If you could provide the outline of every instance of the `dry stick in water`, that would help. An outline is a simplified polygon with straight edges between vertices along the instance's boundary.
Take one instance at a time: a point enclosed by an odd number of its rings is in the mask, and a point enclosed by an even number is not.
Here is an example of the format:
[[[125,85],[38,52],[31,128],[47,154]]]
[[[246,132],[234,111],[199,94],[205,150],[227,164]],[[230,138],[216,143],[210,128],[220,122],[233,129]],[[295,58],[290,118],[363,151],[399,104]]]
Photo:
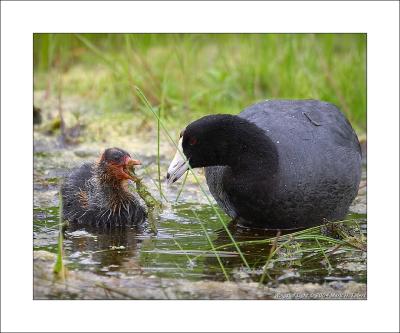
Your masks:
[[[329,271],[330,273],[333,269],[329,260],[326,254],[318,240],[318,238],[315,238],[315,240],[317,243],[320,249],[320,250],[324,257],[328,265]]]
[[[134,297],[134,296],[115,288],[108,286],[104,283],[103,283],[97,282],[99,283],[95,283],[95,286],[101,288],[106,291],[110,293],[114,293],[127,298],[130,299],[138,299]]]
[[[263,284],[266,275],[268,275],[268,278],[271,279],[271,278],[268,273],[268,265],[270,261],[274,255],[277,249],[277,243],[279,238],[281,234],[281,231],[279,230],[270,249],[269,255],[264,266],[263,273],[259,282],[260,285]],[[279,247],[280,248],[282,245]]]

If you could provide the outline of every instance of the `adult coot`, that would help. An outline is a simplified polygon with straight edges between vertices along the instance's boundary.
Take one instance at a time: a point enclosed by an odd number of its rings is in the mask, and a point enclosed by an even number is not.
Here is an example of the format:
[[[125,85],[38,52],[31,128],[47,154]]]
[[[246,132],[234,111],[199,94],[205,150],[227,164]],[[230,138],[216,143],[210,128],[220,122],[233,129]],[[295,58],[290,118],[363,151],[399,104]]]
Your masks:
[[[90,163],[86,163],[79,167],[72,170],[65,178],[61,188],[61,192],[63,201],[63,216],[66,221],[77,224],[108,225],[112,226],[131,225],[143,222],[146,216],[146,209],[142,204],[137,194],[128,190],[128,180],[136,180],[136,177],[128,170],[136,165],[140,165],[140,161],[132,159],[129,153],[119,148],[109,148],[104,151],[97,162]]]
[[[351,203],[357,194],[361,173],[361,152],[358,139],[350,123],[335,105],[317,100],[271,100],[252,105],[238,115],[209,115],[192,122],[182,131],[179,146],[186,159],[178,152],[169,167],[167,177],[169,183],[176,182],[188,168],[188,163],[192,168],[205,167],[206,178],[210,191],[217,202],[229,216],[248,226],[276,229],[288,229],[315,226],[326,220],[336,220],[344,218]]]

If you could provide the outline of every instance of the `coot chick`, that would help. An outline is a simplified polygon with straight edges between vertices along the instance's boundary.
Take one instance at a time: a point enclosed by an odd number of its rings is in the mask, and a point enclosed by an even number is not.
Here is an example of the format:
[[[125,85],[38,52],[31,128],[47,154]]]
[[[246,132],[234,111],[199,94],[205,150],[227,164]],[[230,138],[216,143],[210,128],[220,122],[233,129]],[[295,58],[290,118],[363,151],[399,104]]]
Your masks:
[[[61,190],[63,205],[63,215],[64,219],[73,224],[102,225],[117,226],[137,224],[143,222],[146,216],[146,210],[140,201],[139,196],[128,189],[128,180],[136,181],[138,179],[128,170],[136,165],[141,165],[140,161],[131,158],[130,153],[118,148],[109,148],[104,151],[97,162],[86,163],[79,167],[72,170],[65,178]]]
[[[190,124],[182,131],[179,146],[186,160],[177,152],[168,170],[167,179],[170,184],[179,179],[188,168],[188,163],[192,168],[205,167],[206,178],[210,191],[217,202],[229,216],[246,226],[274,229],[292,229],[320,225],[326,220],[339,220],[345,217],[349,207],[357,193],[361,175],[361,152],[358,139],[351,125],[338,108],[330,103],[314,100],[271,100],[252,105],[238,115],[209,115],[195,121]]]

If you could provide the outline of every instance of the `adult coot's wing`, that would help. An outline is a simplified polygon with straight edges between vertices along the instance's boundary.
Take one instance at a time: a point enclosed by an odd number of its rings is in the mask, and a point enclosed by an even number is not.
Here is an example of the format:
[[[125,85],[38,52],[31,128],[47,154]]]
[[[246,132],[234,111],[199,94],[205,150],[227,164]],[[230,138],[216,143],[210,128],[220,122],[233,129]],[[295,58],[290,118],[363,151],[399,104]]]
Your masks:
[[[245,109],[239,116],[252,122],[264,130],[271,139],[279,144],[279,138],[283,135],[294,135],[298,138],[305,140],[314,140],[327,139],[331,142],[339,146],[353,149],[361,154],[361,148],[357,136],[349,122],[340,110],[333,104],[316,100],[269,100],[252,105]]]
[[[252,122],[262,129],[275,145],[279,156],[279,184],[274,193],[274,197],[283,202],[295,201],[297,196],[315,206],[318,202],[326,208],[330,205],[341,208],[346,207],[356,195],[361,174],[361,151],[358,139],[350,124],[338,108],[330,103],[313,100],[272,100],[259,103],[251,106],[242,112],[239,116]]]
[[[205,173],[207,184],[211,193],[218,204],[222,208],[226,214],[232,218],[236,218],[237,214],[232,204],[231,204],[222,184],[223,175],[227,167],[221,166],[215,166],[211,167],[205,167]]]
[[[272,100],[255,104],[244,110],[239,116],[253,123],[263,130],[265,134],[276,146],[279,157],[279,168],[278,187],[269,191],[275,191],[273,197],[280,202],[288,202],[298,195],[304,200],[308,200],[314,204],[324,198],[328,200],[334,191],[339,191],[343,202],[333,203],[340,208],[347,206],[346,201],[351,201],[357,190],[361,172],[361,152],[359,143],[356,135],[350,124],[337,107],[329,103],[313,100]],[[232,217],[236,217],[235,210],[224,190],[222,180],[226,167],[207,167],[206,172],[207,181],[210,191],[220,206]]]

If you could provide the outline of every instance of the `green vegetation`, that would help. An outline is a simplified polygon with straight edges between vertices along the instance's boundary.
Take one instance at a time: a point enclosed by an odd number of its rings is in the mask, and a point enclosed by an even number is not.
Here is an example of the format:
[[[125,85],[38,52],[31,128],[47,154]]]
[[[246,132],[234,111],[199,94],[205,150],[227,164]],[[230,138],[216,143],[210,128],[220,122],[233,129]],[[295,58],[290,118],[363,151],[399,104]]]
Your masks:
[[[331,261],[335,261],[336,265],[341,262],[359,262],[360,259],[367,250],[367,239],[360,227],[361,219],[350,219],[346,220],[328,223],[324,226],[318,226],[282,235],[279,231],[276,236],[253,240],[237,241],[216,246],[208,235],[207,238],[212,252],[217,253],[221,253],[224,251],[235,251],[234,247],[239,246],[242,250],[252,248],[251,256],[260,256],[260,260],[253,260],[251,268],[246,271],[250,276],[259,277],[259,283],[262,284],[270,281],[274,281],[276,276],[281,274],[283,270],[288,269],[297,270],[301,272],[305,275],[312,273],[329,276],[335,270]],[[256,249],[265,244],[268,251],[263,251],[258,254]],[[221,261],[218,260],[222,270],[226,276],[226,269]],[[190,259],[194,262],[203,256],[203,253]],[[204,232],[203,223],[198,219]],[[261,265],[263,265],[261,273],[258,268]]]
[[[100,142],[109,135],[108,130],[117,127],[126,134],[133,135],[137,132],[127,123],[134,118],[142,120],[138,126],[148,126],[155,135],[156,144],[157,180],[152,179],[160,193],[160,200],[168,201],[162,190],[160,160],[161,130],[176,149],[175,135],[187,123],[204,115],[214,113],[238,113],[247,106],[263,99],[284,98],[311,98],[324,100],[337,104],[349,118],[359,135],[364,135],[366,130],[366,35],[357,34],[162,34],[34,34],[34,89],[59,98],[59,120],[53,119],[51,124],[63,124],[63,117],[68,117],[68,109],[61,112],[61,96],[65,99],[78,97],[91,105],[85,118],[97,126],[93,140]],[[226,221],[191,168],[190,173],[208,202],[211,215],[215,216],[227,238],[221,243],[207,230],[208,220],[191,209],[190,214],[200,225],[207,248],[200,255],[191,257],[188,246],[172,239],[190,264],[212,252],[226,281],[232,279],[227,259],[220,255],[224,251],[233,251],[239,259],[238,266],[257,276],[260,283],[271,281],[290,263],[290,267],[319,267],[322,263],[329,275],[335,264],[332,260],[337,254],[360,257],[360,252],[366,252],[366,239],[356,219],[333,223],[329,235],[325,234],[320,226],[286,235],[241,241],[232,234]],[[150,208],[159,208],[158,203],[139,181],[137,190]],[[64,275],[64,266],[62,262],[62,233],[60,229],[57,261],[54,272]],[[262,250],[259,261],[250,263],[248,259],[248,246],[259,246]],[[70,110],[79,126],[81,114]],[[152,218],[150,228],[157,234],[156,222]],[[174,202],[180,198],[187,174]],[[51,127],[52,133],[62,125]],[[186,269],[178,266],[182,272]]]
[[[189,170],[193,176],[201,191],[214,211],[214,212],[218,218],[218,220],[226,232],[233,243],[244,264],[249,268],[249,266],[242,252],[238,246],[237,246],[235,241],[233,237],[221,215],[217,209],[216,209],[212,199],[207,193],[204,187],[193,170],[189,164]],[[137,86],[136,88],[137,92],[142,101],[146,107],[150,112],[156,118],[158,126],[160,126],[163,130],[170,142],[181,155],[183,159],[187,159],[179,149],[178,145],[177,145],[165,126],[158,113],[156,113],[150,104],[148,100],[141,90]],[[158,136],[158,142],[159,140],[159,134]],[[160,132],[158,130],[158,135]]]
[[[156,223],[156,219],[155,215],[160,213],[162,210],[162,203],[153,197],[145,184],[143,184],[142,179],[138,178],[135,181],[136,187],[136,191],[145,203],[147,207],[148,211],[148,220],[150,227],[154,234],[157,234],[158,231]],[[160,189],[160,193],[162,193],[161,190],[161,186]],[[134,172],[130,172],[133,173],[134,175]]]
[[[314,98],[332,102],[339,106],[347,115],[359,134],[363,134],[366,129],[366,35],[361,34],[128,34],[34,34],[34,89],[56,94],[59,74],[62,78],[64,95],[78,95],[94,103],[101,114],[134,113],[136,117],[147,117],[136,93],[135,86],[140,88],[165,121],[174,123],[177,128],[203,115],[213,113],[237,113],[247,106],[263,99],[284,98]]]
[[[58,236],[57,253],[56,262],[53,270],[56,277],[65,280],[66,276],[66,269],[64,265],[63,258],[63,232],[64,222],[62,216],[62,210],[63,212],[62,205],[62,197],[60,192],[59,194],[59,229]]]
[[[196,217],[203,231],[212,250],[214,254],[217,259],[225,278],[228,282],[230,280],[225,268],[225,267],[220,257],[215,248],[215,246],[212,240],[208,234],[206,229],[205,229],[204,225],[201,220],[198,216],[194,210],[193,213]],[[236,244],[235,240],[233,240],[235,244]],[[245,262],[247,266],[247,261],[245,261]]]
[[[303,255],[310,251],[309,244],[304,248],[300,242],[307,240],[316,243],[317,247],[313,248],[311,257],[315,260],[315,257],[325,261],[328,267],[328,274],[333,269],[328,257],[327,253],[332,252],[336,252],[339,248],[350,253],[355,249],[358,251],[366,251],[366,240],[358,224],[359,220],[355,219],[346,220],[338,222],[329,223],[322,227],[318,226],[295,232],[289,234],[281,237],[280,232],[276,236],[260,240],[241,243],[236,241],[223,218],[213,203],[193,169],[189,165],[189,169],[197,184],[213,210],[232,244],[225,244],[220,247],[216,247],[206,230],[203,223],[196,212],[192,209],[192,213],[198,221],[206,237],[212,251],[217,259],[226,280],[230,280],[226,269],[221,259],[216,250],[221,249],[231,246],[235,252],[239,255],[244,265],[250,272],[251,268],[248,263],[241,246],[251,243],[264,244],[268,244],[270,248],[269,254],[266,260],[260,280],[260,284],[264,283],[266,279],[273,280],[268,272],[269,265],[277,255],[279,250],[296,243],[297,254]],[[183,158],[185,157],[171,136],[159,115],[150,104],[148,100],[141,90],[136,87],[137,93],[148,110],[156,119],[158,127],[162,129],[172,145],[179,151]],[[352,228],[355,236],[351,236],[349,232]],[[160,134],[159,128],[157,139],[159,142]],[[278,245],[278,240],[284,241]],[[183,252],[185,250],[179,245],[179,247]],[[324,242],[324,246],[319,242]]]

